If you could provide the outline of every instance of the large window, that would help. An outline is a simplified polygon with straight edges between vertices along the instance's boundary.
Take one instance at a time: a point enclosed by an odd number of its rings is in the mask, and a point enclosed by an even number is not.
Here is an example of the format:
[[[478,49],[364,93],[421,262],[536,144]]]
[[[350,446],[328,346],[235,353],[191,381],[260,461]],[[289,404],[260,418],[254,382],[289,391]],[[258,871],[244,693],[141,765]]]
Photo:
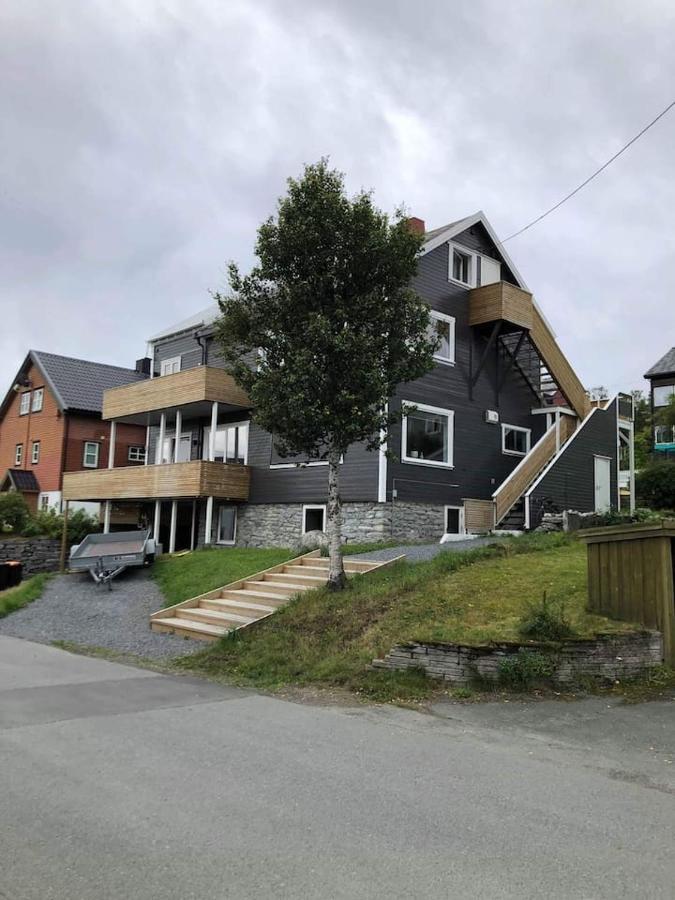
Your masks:
[[[215,460],[220,462],[246,464],[248,456],[248,444],[249,422],[237,422],[218,426],[216,430],[215,445]],[[204,430],[204,444],[202,456],[205,461],[209,458],[210,435],[211,429],[208,425]]]
[[[503,424],[502,427],[502,452],[507,455],[525,456],[530,451],[531,437],[531,430],[527,428]]]
[[[175,357],[166,359],[161,362],[160,367],[160,375],[163,376],[177,373],[181,371],[181,356],[177,356]]]
[[[97,468],[99,463],[99,454],[100,446],[98,442],[84,442],[83,463],[83,467],[88,468]]]
[[[233,505],[221,505],[218,510],[217,527],[217,534],[216,539],[217,543],[231,545],[235,543],[236,536],[237,508]]]
[[[40,456],[40,441],[34,441],[32,444],[31,460],[32,464],[38,464]]]
[[[25,415],[29,413],[30,409],[30,405],[31,395],[30,391],[21,394],[20,405],[20,415]]]
[[[44,392],[44,388],[38,388],[33,391],[32,402],[32,412],[40,412],[43,408]]]
[[[326,505],[303,505],[302,534],[313,531],[325,531]]]
[[[453,467],[453,441],[454,411],[417,404],[413,410],[409,404],[403,404],[409,408],[405,413],[402,422],[402,461],[435,466]]]
[[[431,311],[430,315],[429,336],[439,340],[440,344],[434,354],[434,358],[438,361],[448,364],[454,364],[455,358],[455,318],[435,311]]]
[[[675,395],[675,384],[656,386],[653,389],[653,401],[655,407],[663,407],[668,405],[672,396]]]

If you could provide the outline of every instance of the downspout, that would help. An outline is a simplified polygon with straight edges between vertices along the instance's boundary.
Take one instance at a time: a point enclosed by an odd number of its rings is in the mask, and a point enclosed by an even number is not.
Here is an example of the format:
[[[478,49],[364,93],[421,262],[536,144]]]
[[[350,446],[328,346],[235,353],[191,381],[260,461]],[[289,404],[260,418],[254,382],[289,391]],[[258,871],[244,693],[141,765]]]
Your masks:
[[[201,359],[200,366],[206,366],[207,362],[207,355],[206,336],[202,335],[198,332],[194,332],[194,338],[199,345],[201,349]]]

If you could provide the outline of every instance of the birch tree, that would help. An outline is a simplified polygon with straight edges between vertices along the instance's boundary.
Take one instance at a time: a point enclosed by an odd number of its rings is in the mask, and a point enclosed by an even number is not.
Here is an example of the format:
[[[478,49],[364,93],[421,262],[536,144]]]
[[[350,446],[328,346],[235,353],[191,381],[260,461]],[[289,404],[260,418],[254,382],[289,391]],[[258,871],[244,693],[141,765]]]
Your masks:
[[[409,228],[402,209],[391,219],[375,207],[369,191],[348,197],[342,174],[323,161],[306,166],[300,179],[289,179],[287,194],[279,199],[276,213],[259,227],[255,249],[257,264],[244,276],[234,262],[229,265],[230,292],[215,295],[221,310],[216,332],[229,372],[251,397],[254,421],[272,434],[275,446],[282,458],[327,461],[328,476],[327,530],[329,547],[329,586],[340,590],[346,583],[342,555],[342,525],[339,472],[352,444],[362,442],[375,452],[400,414],[389,413],[387,403],[398,384],[419,378],[432,368],[437,341],[430,333],[429,306],[410,288],[423,238]]]

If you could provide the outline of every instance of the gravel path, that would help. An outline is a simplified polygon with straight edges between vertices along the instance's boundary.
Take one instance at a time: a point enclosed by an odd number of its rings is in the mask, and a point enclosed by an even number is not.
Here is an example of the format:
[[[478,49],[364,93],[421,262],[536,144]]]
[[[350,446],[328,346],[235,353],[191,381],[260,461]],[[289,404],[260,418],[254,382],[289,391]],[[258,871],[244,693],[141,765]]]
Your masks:
[[[431,559],[441,553],[450,552],[458,552],[473,549],[496,542],[499,538],[491,537],[481,537],[473,539],[448,542],[444,544],[437,543],[431,544],[407,545],[358,554],[355,558],[361,560],[377,560],[386,561],[405,554],[407,562],[417,562]]]
[[[87,573],[56,576],[48,582],[42,597],[25,607],[0,620],[0,633],[43,643],[50,643],[55,640],[70,641],[81,645],[102,647],[156,659],[165,659],[204,650],[204,643],[175,636],[155,634],[149,629],[149,615],[163,606],[164,600],[158,588],[146,570],[134,569],[123,573],[114,580],[112,591],[103,586],[98,587]]]

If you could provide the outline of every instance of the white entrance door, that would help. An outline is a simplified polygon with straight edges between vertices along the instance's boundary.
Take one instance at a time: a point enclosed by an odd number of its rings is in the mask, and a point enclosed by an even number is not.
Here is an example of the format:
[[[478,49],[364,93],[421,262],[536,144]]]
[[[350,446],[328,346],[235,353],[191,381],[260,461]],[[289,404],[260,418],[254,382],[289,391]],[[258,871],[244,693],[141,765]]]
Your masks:
[[[594,478],[595,500],[595,512],[605,512],[611,508],[611,462],[609,458],[596,456],[594,459]]]

